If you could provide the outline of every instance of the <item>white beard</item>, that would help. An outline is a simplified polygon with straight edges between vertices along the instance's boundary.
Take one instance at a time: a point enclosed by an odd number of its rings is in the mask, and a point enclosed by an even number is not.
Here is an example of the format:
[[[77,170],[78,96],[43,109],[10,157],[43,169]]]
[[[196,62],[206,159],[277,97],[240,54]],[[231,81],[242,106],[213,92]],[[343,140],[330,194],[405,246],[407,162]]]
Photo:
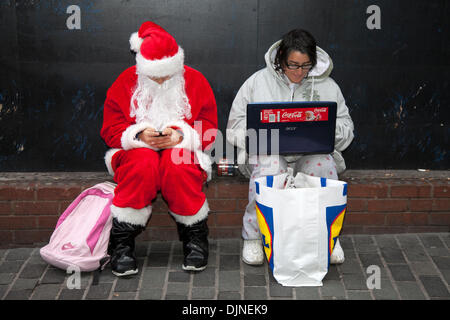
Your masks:
[[[189,119],[192,117],[191,112],[191,107],[185,91],[185,83],[183,73],[179,73],[174,75],[169,79],[160,85],[156,82],[152,80],[147,76],[138,74],[137,86],[131,98],[130,105],[130,117],[136,117],[136,123],[146,121],[152,124],[156,130],[162,131],[168,123],[185,118]]]

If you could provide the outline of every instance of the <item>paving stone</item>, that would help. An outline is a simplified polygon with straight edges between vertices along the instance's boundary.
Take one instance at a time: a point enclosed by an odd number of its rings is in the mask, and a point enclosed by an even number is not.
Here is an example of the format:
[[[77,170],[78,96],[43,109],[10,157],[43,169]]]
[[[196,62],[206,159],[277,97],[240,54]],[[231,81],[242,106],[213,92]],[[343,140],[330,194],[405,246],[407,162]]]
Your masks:
[[[0,273],[17,273],[21,268],[23,264],[23,261],[3,261],[0,265]]]
[[[60,300],[80,300],[82,299],[85,292],[85,289],[72,289],[64,288],[60,293],[59,297],[57,298]]]
[[[297,287],[293,289],[295,293],[295,298],[298,300],[320,300],[319,287]]]
[[[220,255],[220,259],[219,270],[224,271],[235,270],[239,270],[240,268],[240,256],[238,255]]]
[[[237,271],[219,271],[219,291],[239,291],[240,289],[240,274],[239,270],[235,270]]]
[[[399,234],[395,236],[400,243],[401,248],[405,249],[408,248],[416,248],[421,245],[420,242],[419,238],[414,234]]]
[[[208,287],[215,286],[216,274],[216,270],[212,268],[208,268],[203,271],[198,273],[195,273],[193,279],[193,286],[196,287]]]
[[[345,297],[346,293],[344,286],[341,282],[342,281],[334,280],[323,281],[323,286],[320,288],[322,296],[331,297],[337,297],[335,298],[341,297]]]
[[[136,296],[136,292],[114,292],[112,295],[111,300],[135,300]]]
[[[224,291],[226,292],[219,292],[218,295],[218,300],[241,300],[241,294],[238,292],[230,292]]]
[[[220,253],[223,254],[240,254],[241,249],[240,240],[238,239],[223,239],[225,240],[220,240],[219,243]]]
[[[147,260],[147,266],[150,267],[166,267],[168,266],[169,258],[169,254],[167,253],[153,252],[151,252],[148,257]]]
[[[422,247],[416,246],[418,247],[414,247],[408,248],[403,249],[403,253],[404,253],[409,261],[429,261],[429,259],[425,251]]]
[[[162,296],[162,289],[160,288],[148,288],[142,289],[142,287],[138,294],[138,299],[141,300],[160,300]]]
[[[13,281],[16,276],[16,274],[14,273],[0,273],[0,285],[8,285]]]
[[[173,272],[169,272],[169,276],[168,281],[171,282],[189,282],[190,280],[190,273],[182,271],[171,271]]]
[[[156,252],[169,254],[171,250],[172,246],[172,242],[166,241],[162,242],[156,241],[150,244],[150,251],[151,253],[155,253]],[[182,250],[180,253],[182,254]],[[181,245],[180,248],[182,248]]]
[[[378,266],[381,268],[383,265],[382,261],[378,253],[362,253],[358,255],[359,257],[364,270],[366,270],[368,266],[374,265]]]
[[[438,276],[419,276],[419,277],[429,296],[434,298],[438,297],[445,298],[449,298],[450,296],[449,292],[446,286]]]
[[[423,300],[426,298],[419,286],[414,280],[414,282],[404,281],[395,282],[398,289],[400,295],[402,300]]]
[[[371,300],[373,299],[369,291],[365,291],[349,290],[351,291],[347,291],[347,299],[350,300]]]
[[[337,265],[331,265],[330,264],[329,269],[323,280],[325,281],[328,280],[340,280],[341,276],[338,269]]]
[[[214,299],[215,295],[215,291],[216,291],[215,287],[195,287],[191,289],[193,290],[192,291],[191,295],[192,299]]]
[[[33,300],[55,300],[55,299],[61,288],[61,285],[57,284],[41,284],[34,289],[33,294],[31,298]]]
[[[347,290],[367,290],[366,278],[364,276],[356,274],[351,274],[347,276],[344,276],[343,279],[344,285]]]
[[[417,262],[412,262],[409,264],[411,268],[416,274],[421,275],[438,275],[438,273],[437,269],[433,263],[428,261],[419,261]]]
[[[340,265],[337,266],[341,274],[362,274],[361,266],[358,260],[356,259],[346,259],[344,263]]]
[[[243,268],[244,274],[257,274],[264,275],[268,267],[266,263],[265,263],[261,265],[249,265],[245,263],[243,263]],[[271,272],[270,270],[269,272]]]
[[[13,290],[9,291],[5,299],[6,300],[28,300],[32,293],[32,291],[31,289],[27,289],[25,290]]]
[[[266,282],[265,275],[258,275],[251,274],[247,275],[244,275],[244,286],[265,286],[266,284]]]
[[[173,255],[170,264],[169,269],[172,270],[182,270],[182,265],[184,260],[184,256],[182,255]]]
[[[385,248],[400,249],[400,248],[395,237],[395,235],[377,235],[373,237],[375,237],[375,240],[379,248]]]
[[[21,279],[19,278],[14,282],[11,290],[29,290],[27,289],[33,290],[36,286],[38,282],[38,279]]]
[[[293,297],[293,288],[291,287],[285,287],[279,284],[276,284],[273,283],[269,284],[269,295],[272,297],[278,297],[289,298]]]
[[[114,290],[116,292],[133,292],[137,291],[139,284],[140,276],[139,278],[137,275],[130,277],[118,277]]]
[[[166,296],[169,295],[180,295],[186,297],[187,297],[189,290],[189,284],[187,283],[170,283],[170,281],[167,285],[167,289]]]
[[[381,252],[383,257],[387,264],[388,263],[406,263],[405,259],[404,259],[402,251],[399,249],[387,248],[383,248],[383,249]]]
[[[143,273],[142,283],[142,287],[143,289],[152,288],[161,288],[164,286],[166,278],[167,269],[165,268],[146,268]]]
[[[267,298],[267,288],[264,286],[260,286],[262,287],[244,287],[244,300],[266,300]]]
[[[41,281],[41,283],[59,283],[59,284],[63,283],[67,275],[67,273],[63,270],[51,267],[49,268],[48,268],[43,277]]]
[[[431,258],[435,264],[440,270],[449,269],[450,269],[450,257],[442,256],[435,256]]]
[[[415,281],[415,279],[408,265],[404,264],[394,265],[392,264],[388,265],[388,266],[391,272],[393,278],[397,281]]]
[[[112,288],[112,284],[110,283],[103,283],[95,286],[90,286],[88,292],[86,296],[86,299],[100,299],[104,300],[108,298]]]
[[[399,297],[392,284],[390,280],[386,279],[381,279],[380,288],[381,289],[373,289],[371,290],[376,300],[399,300]]]
[[[196,300],[211,299],[229,300],[252,299],[262,300],[271,299],[325,300],[346,299],[352,300],[391,299],[419,300],[430,299],[450,299],[448,288],[450,280],[450,233],[427,234],[369,235],[355,235],[341,236],[340,241],[345,251],[346,259],[342,265],[331,265],[321,287],[284,287],[276,282],[266,260],[262,266],[249,266],[241,261],[242,239],[222,239],[210,241],[210,257],[208,266],[204,271],[196,273],[186,273],[181,268],[183,258],[181,241],[157,241],[137,243],[136,252],[138,258],[139,274],[128,278],[118,278],[112,274],[109,266],[102,272],[97,286],[91,285],[93,272],[81,272],[81,289],[70,290],[67,286],[72,275],[48,265],[40,256],[38,248],[17,248],[0,250],[0,299],[67,300],[77,299],[126,300],[192,299]],[[368,289],[366,281],[373,273],[366,269],[373,265],[380,267],[381,285],[380,289]]]
[[[23,270],[21,272],[19,276],[21,278],[36,278],[36,279],[41,277],[47,267],[47,265],[37,264],[33,264],[27,263]]]
[[[13,249],[9,250],[8,254],[6,255],[5,260],[9,261],[18,260],[27,260],[30,256],[33,251],[37,249],[33,248],[15,248],[17,249]]]
[[[419,237],[423,244],[425,248],[443,248],[445,247],[443,243],[437,235],[419,234]]]

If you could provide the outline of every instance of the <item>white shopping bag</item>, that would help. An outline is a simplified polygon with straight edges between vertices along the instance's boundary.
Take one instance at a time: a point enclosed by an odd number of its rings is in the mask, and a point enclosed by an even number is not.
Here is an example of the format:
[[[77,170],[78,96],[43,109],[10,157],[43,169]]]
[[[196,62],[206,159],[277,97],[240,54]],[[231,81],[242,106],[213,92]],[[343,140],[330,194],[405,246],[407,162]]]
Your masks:
[[[275,279],[284,286],[322,286],[322,280],[328,271],[330,255],[342,227],[347,201],[347,182],[309,176],[300,172],[294,177],[289,173],[279,175],[263,177],[255,180],[256,194],[256,211],[266,257]]]

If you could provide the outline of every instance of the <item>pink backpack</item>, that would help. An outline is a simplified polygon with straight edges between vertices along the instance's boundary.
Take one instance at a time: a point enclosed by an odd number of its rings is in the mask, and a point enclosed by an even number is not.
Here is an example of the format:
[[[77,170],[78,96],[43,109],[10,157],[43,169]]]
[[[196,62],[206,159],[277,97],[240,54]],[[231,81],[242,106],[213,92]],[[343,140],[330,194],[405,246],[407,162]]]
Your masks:
[[[48,244],[40,249],[41,257],[47,262],[52,265],[65,270],[70,266],[77,267],[82,271],[92,271],[102,269],[106,265],[109,260],[107,251],[112,223],[112,217],[110,213],[110,207],[114,194],[115,183],[103,182],[83,191],[69,206],[60,217]]]

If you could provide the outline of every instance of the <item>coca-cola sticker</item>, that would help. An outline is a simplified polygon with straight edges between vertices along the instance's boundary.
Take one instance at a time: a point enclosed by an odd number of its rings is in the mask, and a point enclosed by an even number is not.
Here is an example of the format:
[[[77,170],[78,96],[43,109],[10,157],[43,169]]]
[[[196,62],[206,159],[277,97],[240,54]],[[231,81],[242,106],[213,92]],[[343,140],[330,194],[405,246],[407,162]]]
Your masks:
[[[294,122],[317,121],[328,121],[328,107],[316,107],[314,108],[308,108],[276,109],[265,109],[261,111],[260,119],[262,123],[273,123]]]

